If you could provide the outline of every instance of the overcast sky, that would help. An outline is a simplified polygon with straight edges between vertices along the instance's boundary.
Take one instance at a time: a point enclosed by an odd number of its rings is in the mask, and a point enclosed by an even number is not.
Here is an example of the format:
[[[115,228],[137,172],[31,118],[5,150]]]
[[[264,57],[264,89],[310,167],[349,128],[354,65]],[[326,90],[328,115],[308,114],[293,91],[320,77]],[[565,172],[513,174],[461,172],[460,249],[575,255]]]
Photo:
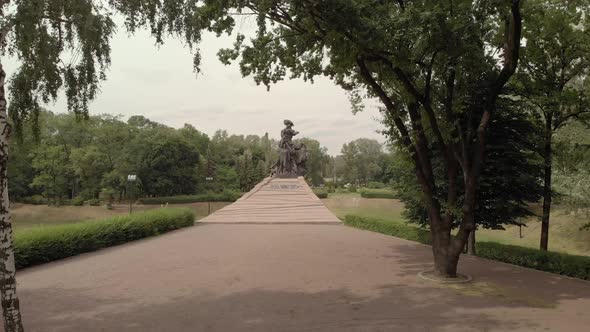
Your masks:
[[[112,64],[97,99],[90,106],[90,113],[95,114],[108,113],[122,115],[126,118],[138,114],[173,127],[180,127],[185,123],[190,123],[199,130],[211,135],[218,129],[225,129],[231,134],[263,134],[268,131],[271,137],[278,138],[284,119],[291,119],[302,135],[319,140],[332,155],[338,154],[343,143],[362,137],[376,138],[383,143],[384,137],[376,132],[382,127],[377,121],[380,116],[375,106],[370,106],[363,112],[353,116],[346,93],[326,78],[318,78],[314,84],[300,80],[284,81],[272,86],[270,92],[263,86],[257,86],[251,77],[242,78],[237,64],[225,66],[219,62],[216,55],[217,49],[232,45],[233,38],[217,38],[213,35],[206,35],[200,47],[202,54],[202,73],[196,76],[192,70],[192,54],[178,41],[169,38],[163,47],[156,48],[152,37],[145,31],[139,31],[130,37],[121,25],[119,31],[112,41]],[[52,111],[63,112],[67,108],[63,97],[55,103],[46,107]],[[244,21],[237,25],[243,34],[252,29],[250,22]],[[12,73],[13,60],[4,65],[8,75]]]

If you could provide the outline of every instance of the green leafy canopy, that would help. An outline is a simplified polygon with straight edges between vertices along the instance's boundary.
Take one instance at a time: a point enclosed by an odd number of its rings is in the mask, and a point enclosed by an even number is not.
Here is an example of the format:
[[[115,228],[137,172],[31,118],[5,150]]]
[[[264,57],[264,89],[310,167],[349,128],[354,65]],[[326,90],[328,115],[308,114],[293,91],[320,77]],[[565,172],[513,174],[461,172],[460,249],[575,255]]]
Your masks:
[[[79,0],[20,0],[6,1],[0,3],[0,23],[2,31],[1,51],[3,56],[7,55],[15,58],[19,64],[18,68],[9,68],[13,73],[10,79],[9,86],[11,97],[9,105],[9,112],[15,126],[19,131],[24,121],[30,119],[36,122],[41,104],[57,99],[60,89],[64,88],[69,110],[85,115],[88,110],[88,103],[97,96],[100,81],[106,78],[105,73],[110,64],[110,39],[115,31],[115,25],[107,8],[103,7],[101,1]]]

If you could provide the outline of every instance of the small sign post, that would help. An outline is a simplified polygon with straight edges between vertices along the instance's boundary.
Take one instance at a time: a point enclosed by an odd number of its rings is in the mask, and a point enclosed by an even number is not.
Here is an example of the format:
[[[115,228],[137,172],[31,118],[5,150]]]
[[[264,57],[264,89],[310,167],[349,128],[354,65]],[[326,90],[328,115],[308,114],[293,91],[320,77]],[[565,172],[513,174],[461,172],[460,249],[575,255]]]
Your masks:
[[[137,175],[133,174],[129,174],[127,178],[127,190],[129,201],[129,214],[133,213],[132,212],[132,205],[133,201],[130,189],[130,185],[131,183],[136,181],[137,179]]]

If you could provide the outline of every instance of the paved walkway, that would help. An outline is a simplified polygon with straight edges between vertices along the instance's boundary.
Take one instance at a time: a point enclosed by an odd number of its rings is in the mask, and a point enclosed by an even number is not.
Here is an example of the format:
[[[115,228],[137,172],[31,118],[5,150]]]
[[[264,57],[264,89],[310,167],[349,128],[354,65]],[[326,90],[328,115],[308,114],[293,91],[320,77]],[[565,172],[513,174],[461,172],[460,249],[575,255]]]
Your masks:
[[[462,257],[460,271],[473,275],[474,283],[457,286],[442,286],[416,278],[417,273],[432,266],[430,247],[384,235],[355,229],[339,224],[216,224],[211,217],[209,223],[18,272],[19,289],[27,331],[330,331],[586,331],[590,325],[590,283],[471,257]]]

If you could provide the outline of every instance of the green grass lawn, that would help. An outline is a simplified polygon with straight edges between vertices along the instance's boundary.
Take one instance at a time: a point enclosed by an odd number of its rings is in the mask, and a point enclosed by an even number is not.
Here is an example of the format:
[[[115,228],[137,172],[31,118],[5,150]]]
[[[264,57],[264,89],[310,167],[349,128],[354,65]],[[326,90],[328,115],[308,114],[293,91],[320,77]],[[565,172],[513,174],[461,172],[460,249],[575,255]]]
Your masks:
[[[393,199],[369,199],[361,198],[359,193],[354,193],[334,194],[330,193],[328,198],[321,201],[338,217],[342,219],[348,214],[370,217],[400,222],[404,222],[401,214],[403,210],[403,204],[397,200]]]
[[[343,218],[348,214],[381,219],[394,223],[407,223],[402,216],[404,205],[396,199],[362,199],[359,194],[330,194],[329,198],[321,200],[338,218]],[[589,221],[585,215],[567,215],[564,210],[557,207],[552,212],[549,240],[549,250],[571,254],[590,256],[590,230],[580,230],[581,226]],[[519,226],[507,226],[505,230],[490,230],[482,229],[477,231],[476,236],[477,240],[495,242],[532,248],[539,248],[541,222],[535,217],[526,219],[527,227],[522,227],[523,239],[519,235]]]

